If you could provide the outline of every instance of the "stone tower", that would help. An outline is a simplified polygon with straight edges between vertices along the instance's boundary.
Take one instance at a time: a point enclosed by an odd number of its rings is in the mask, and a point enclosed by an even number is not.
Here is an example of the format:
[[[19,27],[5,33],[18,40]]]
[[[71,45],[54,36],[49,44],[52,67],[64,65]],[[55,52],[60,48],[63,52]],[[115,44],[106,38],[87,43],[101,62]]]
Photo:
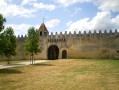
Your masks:
[[[39,28],[40,36],[47,36],[49,32],[48,31],[44,23],[43,22]]]

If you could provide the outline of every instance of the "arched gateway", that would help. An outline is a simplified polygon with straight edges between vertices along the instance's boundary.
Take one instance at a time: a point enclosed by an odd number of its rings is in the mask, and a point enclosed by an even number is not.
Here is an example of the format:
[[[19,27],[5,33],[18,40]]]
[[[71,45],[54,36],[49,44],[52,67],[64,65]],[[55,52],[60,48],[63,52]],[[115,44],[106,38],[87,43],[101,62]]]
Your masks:
[[[48,48],[47,55],[48,60],[53,60],[58,59],[59,55],[59,49],[56,45],[52,45]]]
[[[62,52],[62,59],[66,59],[67,57],[67,52],[68,51],[64,50]]]

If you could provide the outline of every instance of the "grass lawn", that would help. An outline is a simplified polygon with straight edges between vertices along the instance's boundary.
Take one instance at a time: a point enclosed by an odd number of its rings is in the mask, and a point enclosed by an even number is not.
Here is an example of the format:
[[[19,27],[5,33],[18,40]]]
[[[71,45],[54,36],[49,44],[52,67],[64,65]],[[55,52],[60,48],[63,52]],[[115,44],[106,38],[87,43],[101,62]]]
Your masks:
[[[102,60],[84,59],[68,59],[66,60],[58,60],[46,62],[41,64],[31,65],[20,67],[5,69],[0,69],[0,90],[119,90],[119,60]]]

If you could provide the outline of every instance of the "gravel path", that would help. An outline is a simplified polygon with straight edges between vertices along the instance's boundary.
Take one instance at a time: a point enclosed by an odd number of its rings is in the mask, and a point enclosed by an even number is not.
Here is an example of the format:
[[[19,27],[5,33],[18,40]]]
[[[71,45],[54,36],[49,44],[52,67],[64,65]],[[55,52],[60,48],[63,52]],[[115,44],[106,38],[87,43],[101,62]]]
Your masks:
[[[0,69],[8,68],[21,66],[30,65],[30,61],[26,61],[28,62],[22,62],[14,64],[6,65],[0,65]],[[48,60],[35,60],[35,64],[38,63],[48,62]]]

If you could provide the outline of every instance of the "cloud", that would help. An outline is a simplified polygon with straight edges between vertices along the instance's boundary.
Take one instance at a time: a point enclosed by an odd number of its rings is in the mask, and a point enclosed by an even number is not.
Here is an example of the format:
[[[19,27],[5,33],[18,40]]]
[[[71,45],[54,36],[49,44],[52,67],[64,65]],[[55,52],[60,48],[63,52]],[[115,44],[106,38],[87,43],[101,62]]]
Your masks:
[[[75,8],[73,14],[72,12],[71,17],[73,17],[81,11],[81,8]]]
[[[32,13],[36,12],[36,10],[31,8],[28,9],[23,7],[19,5],[9,3],[4,0],[1,0],[0,3],[0,13],[2,13],[5,17],[14,16],[27,17],[32,17],[35,15]]]
[[[115,25],[115,28],[119,29],[119,15],[118,15],[110,21],[113,23],[111,24]]]
[[[55,5],[49,4],[45,4],[41,2],[42,3],[34,3],[33,6],[34,8],[39,9],[43,9],[50,10],[50,11],[55,9],[57,7]]]
[[[65,25],[69,27],[69,26],[74,22],[70,21]]]
[[[57,2],[63,4],[64,6],[68,6],[74,4],[74,3],[78,3],[89,2],[93,0],[57,0]]]
[[[37,0],[23,0],[21,4],[24,5],[37,2]]]
[[[119,10],[119,0],[93,0],[94,4],[97,5],[100,10],[105,11],[111,11],[118,12]]]
[[[6,23],[5,28],[10,27],[12,27],[14,29],[15,35],[18,35],[16,36],[21,35],[26,35],[29,28],[32,27],[36,27],[34,28],[39,29],[40,25],[38,24],[34,25],[28,24],[7,24]],[[59,26],[60,20],[58,19],[53,19],[51,20],[46,22],[46,24],[45,24],[47,28],[52,28],[57,26],[58,24]]]
[[[98,12],[96,16],[91,20],[89,18],[85,18],[77,21],[75,22],[71,22],[71,21],[67,23],[68,27],[67,31],[70,32],[71,31],[72,32],[77,31],[75,32],[83,31],[81,32],[92,30],[90,31],[98,30],[96,31],[101,30],[108,30],[113,29],[111,30],[118,29],[119,29],[119,22],[118,24],[119,20],[119,15],[118,15],[114,18],[111,17],[111,13],[109,12]]]
[[[28,18],[33,17],[37,14],[34,13],[36,13],[40,10],[42,9],[49,10],[50,10],[50,11],[55,9],[57,7],[55,5],[49,4],[45,4],[41,2],[42,3],[38,3],[38,1],[36,0],[24,0],[18,4],[19,3],[12,1],[14,0],[0,0],[0,13],[1,13],[6,17],[11,17],[12,15],[12,17],[16,16]]]
[[[51,28],[55,27],[59,25],[60,21],[59,19],[53,19],[51,20],[46,22],[46,26],[49,28]]]
[[[26,35],[27,34],[27,30],[30,29],[28,28],[33,26],[29,24],[8,24],[4,27],[8,28],[6,27],[12,27],[14,29],[15,35],[18,35],[16,36],[21,35]]]
[[[97,8],[103,11],[111,11],[118,12],[119,10],[119,0],[57,0],[57,2],[64,5],[64,6],[68,6],[76,3],[81,3],[90,2],[97,6],[99,7]]]

